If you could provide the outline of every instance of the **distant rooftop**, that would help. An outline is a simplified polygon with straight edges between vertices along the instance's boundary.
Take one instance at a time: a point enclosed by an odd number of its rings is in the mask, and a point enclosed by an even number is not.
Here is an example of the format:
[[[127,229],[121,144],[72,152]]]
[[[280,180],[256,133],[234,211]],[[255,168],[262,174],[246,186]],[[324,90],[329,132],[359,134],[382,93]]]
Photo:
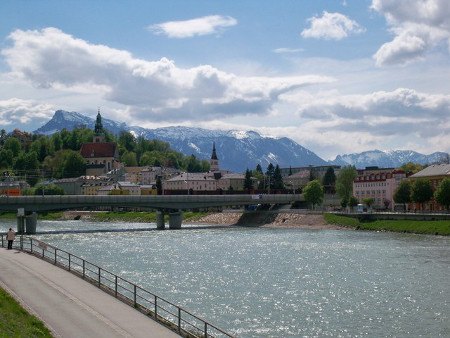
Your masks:
[[[433,165],[429,166],[415,174],[410,177],[414,178],[426,177],[441,176],[449,176],[450,178],[450,164],[435,164],[437,165]]]

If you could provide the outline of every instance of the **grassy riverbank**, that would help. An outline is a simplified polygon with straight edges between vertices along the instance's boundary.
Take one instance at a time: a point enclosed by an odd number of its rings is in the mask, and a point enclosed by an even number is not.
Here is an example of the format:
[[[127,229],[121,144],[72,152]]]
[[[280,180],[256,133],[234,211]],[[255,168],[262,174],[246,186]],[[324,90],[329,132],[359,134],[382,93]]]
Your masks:
[[[152,223],[156,222],[156,212],[97,212],[89,215],[89,221],[105,222],[109,221],[120,222],[135,222]],[[195,221],[209,213],[206,212],[183,212],[183,221]],[[165,220],[168,221],[170,215],[166,214],[165,216]]]
[[[324,214],[324,218],[327,223],[352,228],[363,230],[389,231],[398,232],[422,234],[441,235],[446,236],[450,236],[450,220],[429,221],[417,220],[378,220],[366,222],[362,222],[355,218],[331,214]]]
[[[4,290],[0,287],[0,337],[52,337],[49,330],[45,327],[43,323],[20,306],[20,304],[16,301]]]

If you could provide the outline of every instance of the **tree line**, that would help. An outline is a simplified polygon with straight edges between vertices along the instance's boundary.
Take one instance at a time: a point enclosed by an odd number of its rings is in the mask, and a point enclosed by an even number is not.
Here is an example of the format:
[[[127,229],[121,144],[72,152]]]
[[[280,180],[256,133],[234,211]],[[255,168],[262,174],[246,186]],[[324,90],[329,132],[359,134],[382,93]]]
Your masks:
[[[4,176],[13,177],[27,181],[32,187],[39,181],[51,178],[64,178],[77,177],[85,175],[87,162],[79,153],[82,143],[92,142],[94,133],[91,129],[83,128],[76,128],[71,131],[65,129],[50,136],[35,134],[31,135],[31,141],[22,143],[15,137],[6,134],[4,129],[0,131],[0,170]],[[117,136],[104,130],[106,142],[116,142],[122,163],[126,166],[166,166],[190,172],[200,172],[209,171],[209,161],[197,159],[194,155],[187,156],[170,148],[170,145],[166,142],[155,140],[148,140],[141,136],[135,137],[131,132],[122,132]]]

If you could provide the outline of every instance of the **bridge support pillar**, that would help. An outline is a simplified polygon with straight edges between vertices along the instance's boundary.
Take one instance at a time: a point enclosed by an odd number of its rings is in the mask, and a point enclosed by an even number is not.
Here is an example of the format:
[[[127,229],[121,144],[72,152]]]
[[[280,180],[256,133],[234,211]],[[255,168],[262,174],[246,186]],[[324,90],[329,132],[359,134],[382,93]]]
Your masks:
[[[26,216],[26,233],[29,234],[36,234],[37,222],[37,218],[38,214],[36,212],[32,212],[32,213]]]
[[[179,211],[169,213],[169,228],[172,229],[181,229],[181,226],[183,217],[183,213],[180,209]]]
[[[165,229],[165,223],[164,216],[164,212],[160,210],[156,210],[156,221],[157,229],[161,230]]]

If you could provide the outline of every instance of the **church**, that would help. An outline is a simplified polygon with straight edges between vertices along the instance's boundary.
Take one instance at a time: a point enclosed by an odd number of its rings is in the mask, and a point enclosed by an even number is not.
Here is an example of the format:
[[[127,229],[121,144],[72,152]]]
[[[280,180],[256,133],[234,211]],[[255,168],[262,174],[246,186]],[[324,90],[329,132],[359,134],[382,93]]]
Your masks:
[[[80,150],[81,156],[85,159],[87,163],[86,176],[102,176],[112,170],[123,168],[123,165],[120,161],[117,144],[114,142],[106,142],[105,136],[101,119],[100,111],[98,111],[94,131],[93,142],[83,144]]]

